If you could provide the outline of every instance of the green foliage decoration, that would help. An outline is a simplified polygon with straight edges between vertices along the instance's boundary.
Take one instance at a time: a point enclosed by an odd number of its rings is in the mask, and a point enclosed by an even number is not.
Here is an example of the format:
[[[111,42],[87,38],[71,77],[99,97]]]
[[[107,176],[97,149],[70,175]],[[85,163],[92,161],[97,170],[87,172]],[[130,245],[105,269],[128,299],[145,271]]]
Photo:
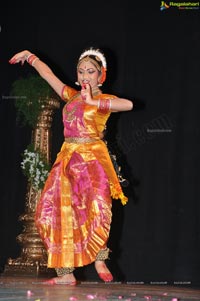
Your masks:
[[[58,97],[54,91],[44,79],[38,75],[30,75],[25,78],[20,78],[13,82],[11,89],[10,95],[14,98],[15,102],[15,106],[17,111],[17,121],[23,125],[28,125],[33,128],[36,126],[38,118],[48,99]]]

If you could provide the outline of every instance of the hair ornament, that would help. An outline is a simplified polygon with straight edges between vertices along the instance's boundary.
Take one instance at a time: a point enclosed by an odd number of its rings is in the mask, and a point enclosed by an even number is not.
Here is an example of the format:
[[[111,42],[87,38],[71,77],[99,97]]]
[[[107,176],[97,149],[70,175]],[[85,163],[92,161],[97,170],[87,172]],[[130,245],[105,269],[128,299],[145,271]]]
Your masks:
[[[106,70],[107,66],[106,60],[103,53],[98,49],[91,48],[89,49],[84,51],[81,55],[79,59],[79,61],[86,56],[92,55],[99,59],[102,63],[102,65]]]

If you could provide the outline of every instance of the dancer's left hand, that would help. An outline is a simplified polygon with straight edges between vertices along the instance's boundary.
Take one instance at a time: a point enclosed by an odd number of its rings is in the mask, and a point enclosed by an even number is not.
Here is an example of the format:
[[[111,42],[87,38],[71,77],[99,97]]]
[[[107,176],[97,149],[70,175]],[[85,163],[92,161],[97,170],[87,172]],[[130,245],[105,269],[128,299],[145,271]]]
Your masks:
[[[93,99],[92,101],[91,86],[88,84],[84,84],[82,87],[81,91],[81,95],[83,100],[86,104],[92,104]]]

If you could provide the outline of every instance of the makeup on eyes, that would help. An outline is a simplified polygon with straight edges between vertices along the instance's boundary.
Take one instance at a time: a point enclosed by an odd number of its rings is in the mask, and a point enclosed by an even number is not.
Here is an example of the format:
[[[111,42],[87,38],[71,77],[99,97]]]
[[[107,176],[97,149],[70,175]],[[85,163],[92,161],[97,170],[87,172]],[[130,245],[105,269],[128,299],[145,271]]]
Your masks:
[[[95,73],[95,70],[92,68],[86,69],[81,68],[77,70],[79,71],[78,72],[81,74],[85,72],[89,72],[87,73],[91,74]]]

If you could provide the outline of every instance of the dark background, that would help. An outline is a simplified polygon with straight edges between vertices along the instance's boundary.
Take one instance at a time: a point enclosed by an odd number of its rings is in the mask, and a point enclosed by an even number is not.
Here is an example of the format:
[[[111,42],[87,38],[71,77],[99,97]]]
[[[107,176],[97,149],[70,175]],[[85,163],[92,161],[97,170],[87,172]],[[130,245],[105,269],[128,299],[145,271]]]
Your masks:
[[[16,112],[13,99],[8,98],[13,80],[35,71],[27,64],[22,67],[18,65],[9,65],[8,60],[18,51],[28,49],[44,60],[63,81],[73,86],[76,79],[75,72],[77,59],[84,48],[92,46],[103,48],[108,61],[108,77],[102,91],[131,99],[135,106],[132,112],[113,114],[109,120],[107,137],[111,150],[116,153],[124,175],[131,184],[123,190],[129,197],[129,202],[124,208],[118,200],[113,202],[113,221],[109,245],[112,250],[110,263],[115,279],[139,283],[166,283],[174,285],[187,285],[200,287],[200,224],[199,217],[200,185],[199,178],[200,128],[199,114],[200,104],[200,10],[180,10],[172,7],[164,11],[160,11],[160,2],[148,4],[125,0],[121,1],[106,0],[98,2],[90,1],[57,2],[53,4],[43,1],[31,3],[26,1],[11,3],[7,2],[0,10],[1,17],[0,22],[0,128],[1,200],[0,221],[0,266],[2,272],[9,257],[16,258],[19,254],[20,248],[16,242],[16,236],[22,232],[22,226],[18,219],[19,215],[23,213],[26,188],[26,181],[20,168],[21,154],[30,142],[31,129],[16,124]],[[53,162],[63,140],[61,116],[61,108],[55,112],[52,128],[53,134],[52,157]],[[85,272],[87,280],[96,278],[93,268],[88,267]]]

